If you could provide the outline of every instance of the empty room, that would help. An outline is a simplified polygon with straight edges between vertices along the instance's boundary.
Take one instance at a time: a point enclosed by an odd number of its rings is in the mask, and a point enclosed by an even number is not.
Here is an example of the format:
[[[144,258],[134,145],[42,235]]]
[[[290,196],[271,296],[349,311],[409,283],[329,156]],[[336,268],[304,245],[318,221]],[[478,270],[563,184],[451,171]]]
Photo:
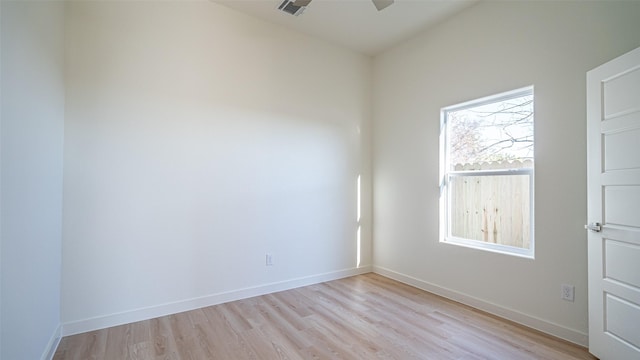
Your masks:
[[[0,360],[126,359],[640,359],[640,49],[640,1],[342,0],[0,1],[1,48],[0,192]]]

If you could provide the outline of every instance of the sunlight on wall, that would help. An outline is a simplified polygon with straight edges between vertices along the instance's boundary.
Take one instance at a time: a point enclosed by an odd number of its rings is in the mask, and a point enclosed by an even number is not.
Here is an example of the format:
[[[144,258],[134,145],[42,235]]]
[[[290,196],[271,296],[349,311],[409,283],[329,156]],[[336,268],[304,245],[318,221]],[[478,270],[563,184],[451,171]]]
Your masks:
[[[357,244],[356,267],[360,267],[361,261],[361,226],[360,222],[361,216],[361,175],[358,175],[357,180],[357,234],[356,238]]]

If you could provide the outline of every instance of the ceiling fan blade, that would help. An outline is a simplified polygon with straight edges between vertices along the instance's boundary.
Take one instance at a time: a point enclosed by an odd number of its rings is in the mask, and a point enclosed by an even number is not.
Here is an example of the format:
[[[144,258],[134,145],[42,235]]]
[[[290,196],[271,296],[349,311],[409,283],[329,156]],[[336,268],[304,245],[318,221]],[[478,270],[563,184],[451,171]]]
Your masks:
[[[293,3],[293,5],[300,7],[304,7],[308,5],[313,0],[295,0]]]
[[[384,9],[394,3],[394,0],[372,0],[378,11],[380,11]]]

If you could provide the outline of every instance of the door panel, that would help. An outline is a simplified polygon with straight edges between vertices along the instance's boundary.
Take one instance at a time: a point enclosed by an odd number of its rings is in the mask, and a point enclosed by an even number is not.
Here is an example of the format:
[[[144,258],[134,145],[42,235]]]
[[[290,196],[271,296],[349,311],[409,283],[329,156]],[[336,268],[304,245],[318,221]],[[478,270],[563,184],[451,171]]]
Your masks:
[[[629,285],[633,287],[633,284],[640,284],[640,262],[633,262],[637,259],[640,259],[640,245],[627,243],[615,240],[605,239],[605,262],[604,275],[605,279],[612,279]]]
[[[604,195],[604,215],[605,223],[633,227],[640,227],[640,186],[605,186]]]
[[[589,351],[602,359],[623,360],[640,359],[640,48],[591,71],[587,74],[588,197],[588,222],[602,223],[601,232],[589,231],[588,240],[589,314]]]
[[[617,338],[636,348],[640,347],[640,331],[638,331],[638,324],[640,324],[640,307],[636,304],[626,301],[610,294],[607,294],[605,300],[605,307],[606,311],[605,318],[606,319],[605,330],[609,335]]]
[[[609,134],[605,134],[604,138],[605,154],[605,160],[604,165],[606,171],[612,170],[640,168],[640,156],[633,157],[627,156],[628,150],[634,146],[634,144],[640,143],[640,128]]]
[[[640,105],[638,102],[638,94],[634,93],[640,86],[640,69],[636,68],[625,69],[625,71],[608,80],[603,83],[603,91],[606,95],[604,102],[604,117],[607,118],[615,114],[621,113],[638,107]]]

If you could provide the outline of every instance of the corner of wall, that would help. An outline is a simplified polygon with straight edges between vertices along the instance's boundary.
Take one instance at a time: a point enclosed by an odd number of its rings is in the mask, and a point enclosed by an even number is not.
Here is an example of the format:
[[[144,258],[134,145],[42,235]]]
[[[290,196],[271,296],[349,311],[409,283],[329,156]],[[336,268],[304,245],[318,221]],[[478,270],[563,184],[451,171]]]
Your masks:
[[[55,354],[62,337],[62,324],[59,324],[52,335],[41,357],[41,360],[52,360]]]

